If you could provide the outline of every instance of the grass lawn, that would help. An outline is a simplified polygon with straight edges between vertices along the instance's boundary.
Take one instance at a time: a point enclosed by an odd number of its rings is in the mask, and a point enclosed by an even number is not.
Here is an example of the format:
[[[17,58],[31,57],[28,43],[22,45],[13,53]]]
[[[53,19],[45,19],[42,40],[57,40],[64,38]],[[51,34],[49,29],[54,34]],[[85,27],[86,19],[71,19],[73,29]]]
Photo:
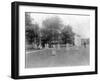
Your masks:
[[[53,67],[68,66],[78,66],[85,65],[89,65],[89,59],[90,61],[89,54],[89,46],[85,47],[87,48],[81,47],[80,46],[77,50],[77,47],[70,47],[70,49],[64,48],[57,49],[51,48],[45,49],[38,51],[34,51],[26,52],[25,61],[25,67],[28,68],[33,68],[37,67],[35,68],[44,67]]]

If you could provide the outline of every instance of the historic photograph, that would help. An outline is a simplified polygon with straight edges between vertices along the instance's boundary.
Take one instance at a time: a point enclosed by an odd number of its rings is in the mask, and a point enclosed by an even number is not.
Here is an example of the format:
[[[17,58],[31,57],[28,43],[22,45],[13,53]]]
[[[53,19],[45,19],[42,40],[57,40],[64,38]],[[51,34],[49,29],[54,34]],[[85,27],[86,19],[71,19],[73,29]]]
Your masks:
[[[56,14],[48,13],[39,13],[25,12],[25,55],[25,68],[31,68],[48,67],[52,67],[69,66],[74,66],[89,65],[89,45],[89,41],[90,37],[89,36],[90,32],[89,27],[90,29],[90,17],[89,15],[75,14],[62,14],[56,13],[58,14],[54,13]]]
[[[98,25],[98,19],[97,21],[98,15],[97,17],[98,8],[95,6],[74,5],[52,4],[47,3],[17,2],[12,2],[12,16],[11,21],[12,19],[11,37],[12,35],[11,44],[11,50],[12,48],[11,55],[11,77],[14,79],[35,78],[52,77],[80,75],[97,74],[98,72],[97,64],[98,58],[97,60],[98,55],[97,53],[98,47],[98,43],[97,39],[98,33],[97,35]]]

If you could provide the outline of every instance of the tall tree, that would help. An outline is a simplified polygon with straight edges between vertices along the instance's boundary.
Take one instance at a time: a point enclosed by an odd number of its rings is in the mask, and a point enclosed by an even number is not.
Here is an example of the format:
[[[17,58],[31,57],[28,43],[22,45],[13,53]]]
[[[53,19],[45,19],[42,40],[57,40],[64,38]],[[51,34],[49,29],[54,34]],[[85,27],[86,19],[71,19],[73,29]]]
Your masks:
[[[29,41],[27,42],[31,44],[34,43],[38,43],[39,41],[39,28],[38,24],[35,24],[31,25],[31,26],[26,28],[26,33],[25,31],[27,41]]]
[[[72,31],[72,27],[69,25],[66,26],[66,24],[64,28],[62,31],[62,39],[63,43],[67,44],[66,43],[74,44],[74,32]]]
[[[33,24],[32,21],[30,14],[31,13],[25,13],[25,31],[26,41],[30,44],[34,43],[38,44],[39,42],[39,25],[37,23]]]
[[[42,24],[43,24],[44,29],[44,33],[46,36],[47,37],[44,36],[44,39],[47,39],[45,40],[51,44],[51,42],[56,41],[58,40],[59,32],[60,31],[61,31],[62,26],[62,22],[58,16],[53,16],[55,17],[51,17],[44,20]]]

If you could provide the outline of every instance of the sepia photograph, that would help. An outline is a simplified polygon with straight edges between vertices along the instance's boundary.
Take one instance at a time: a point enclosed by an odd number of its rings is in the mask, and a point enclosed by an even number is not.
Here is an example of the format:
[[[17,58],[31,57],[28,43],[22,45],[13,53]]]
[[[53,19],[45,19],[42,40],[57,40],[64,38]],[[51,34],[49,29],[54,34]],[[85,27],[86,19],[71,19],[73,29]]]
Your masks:
[[[32,68],[49,67],[55,67],[72,66],[85,66],[90,64],[90,15],[78,14],[69,14],[61,13],[63,14],[57,13],[44,13],[40,12],[40,13],[29,12],[25,12],[25,68]]]

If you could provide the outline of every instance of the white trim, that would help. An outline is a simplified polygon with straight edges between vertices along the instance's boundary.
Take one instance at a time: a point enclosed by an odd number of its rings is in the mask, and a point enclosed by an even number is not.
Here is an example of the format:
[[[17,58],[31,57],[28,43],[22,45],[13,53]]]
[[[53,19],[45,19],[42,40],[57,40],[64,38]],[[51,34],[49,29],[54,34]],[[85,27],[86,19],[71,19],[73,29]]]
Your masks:
[[[94,10],[88,10],[82,9],[84,10],[78,9],[73,9],[69,8],[71,9],[67,8],[66,9],[64,8],[65,9],[59,8],[42,7],[30,6],[20,6],[19,9],[19,40],[20,38],[19,43],[19,73],[20,77],[22,75],[33,75],[42,74],[46,74],[61,73],[66,73],[79,72],[94,71],[95,69],[95,53],[94,55],[95,51],[95,39],[94,41],[95,37],[95,22],[94,24],[95,20],[95,14]],[[81,66],[65,67],[60,67],[44,68],[37,68],[25,69],[25,12],[44,12],[57,13],[61,12],[62,13],[66,13],[68,12],[72,14],[86,14],[90,15],[90,66]]]

